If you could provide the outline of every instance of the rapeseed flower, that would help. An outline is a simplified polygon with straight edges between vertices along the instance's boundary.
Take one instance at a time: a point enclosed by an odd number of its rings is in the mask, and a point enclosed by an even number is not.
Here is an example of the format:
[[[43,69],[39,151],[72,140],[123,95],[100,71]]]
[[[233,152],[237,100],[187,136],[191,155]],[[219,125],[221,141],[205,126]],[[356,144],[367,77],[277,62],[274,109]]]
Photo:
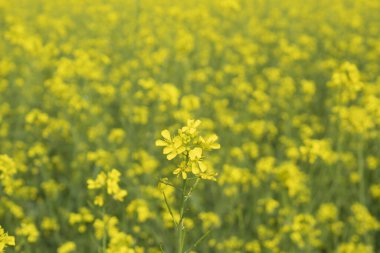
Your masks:
[[[4,252],[5,248],[8,246],[15,246],[15,240],[14,236],[10,236],[6,233],[5,233],[4,229],[0,226],[0,252]]]

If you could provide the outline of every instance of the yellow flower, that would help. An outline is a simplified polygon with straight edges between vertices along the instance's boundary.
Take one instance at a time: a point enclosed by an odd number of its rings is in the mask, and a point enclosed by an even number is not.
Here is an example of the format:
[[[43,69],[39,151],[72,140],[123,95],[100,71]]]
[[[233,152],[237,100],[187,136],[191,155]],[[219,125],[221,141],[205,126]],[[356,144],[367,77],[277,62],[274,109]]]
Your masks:
[[[68,242],[67,242],[63,244],[58,248],[57,253],[70,253],[75,251],[76,249],[76,244],[74,242],[70,241]]]
[[[198,147],[196,147],[189,152],[189,156],[191,163],[191,168],[192,172],[194,175],[198,175],[201,171],[203,174],[206,170],[207,169],[205,165],[201,160],[202,156],[202,149]]]
[[[4,229],[0,226],[0,252],[3,252],[6,247],[9,246],[14,246],[15,244],[15,238],[14,236],[10,236],[6,233],[5,233]]]
[[[380,199],[380,184],[373,184],[375,185],[371,185],[370,190],[370,192],[373,198],[378,199]]]
[[[202,212],[198,215],[202,223],[202,227],[205,232],[211,228],[217,228],[221,226],[221,222],[220,217],[216,214],[212,212]]]
[[[190,135],[194,135],[196,132],[197,128],[201,123],[201,121],[199,120],[188,120],[187,123],[188,124],[184,127],[182,127],[181,131],[185,133],[189,133]]]
[[[210,173],[206,172],[208,173],[200,173],[199,175],[201,179],[207,180],[216,181],[216,179],[217,173]]]
[[[161,134],[164,139],[164,141],[162,140],[156,140],[156,146],[168,146],[168,145],[171,141],[171,137],[170,132],[166,129],[162,131]]]
[[[121,173],[117,170],[116,169],[112,169],[111,172],[108,173],[107,184],[107,192],[110,196],[111,194],[115,200],[119,201],[123,201],[124,197],[127,195],[127,191],[126,190],[122,190],[119,186],[120,177]]]
[[[202,137],[200,137],[200,142],[201,140],[202,145],[205,150],[220,149],[220,144],[215,142],[218,140],[218,136],[214,134],[205,139]]]
[[[173,172],[174,175],[181,176],[183,180],[188,178],[188,173],[192,173],[199,178],[207,180],[216,180],[215,176],[218,175],[212,171],[207,171],[207,168],[203,160],[206,152],[215,149],[219,149],[220,145],[216,142],[218,138],[215,134],[210,136],[205,139],[197,133],[197,127],[201,124],[201,120],[188,120],[187,125],[178,130],[178,135],[174,136],[171,136],[169,131],[165,129],[161,133],[164,140],[156,140],[156,146],[164,147],[163,153],[167,155],[167,159],[171,160],[179,154],[184,154],[180,157],[182,161]]]
[[[183,179],[187,179],[187,174],[185,169],[183,168],[176,168],[178,169],[174,170],[173,174],[178,175],[180,175],[180,173]]]
[[[102,187],[106,182],[106,175],[103,171],[102,173],[101,171],[95,180],[89,179],[88,181],[87,179],[88,189],[97,189]]]
[[[167,159],[170,160],[174,159],[177,155],[183,153],[186,149],[183,145],[181,138],[177,136],[172,139],[169,131],[165,129],[161,133],[162,137],[163,135],[164,140],[157,140],[155,144],[157,145],[155,146],[160,146],[164,147],[163,152],[163,154],[167,155]]]
[[[59,225],[56,220],[55,218],[48,217],[44,217],[41,223],[41,227],[46,231],[58,231],[59,229]]]
[[[104,205],[104,199],[102,195],[99,195],[95,197],[94,204],[101,207],[102,206]]]
[[[28,242],[30,243],[34,243],[37,242],[38,239],[40,234],[35,225],[35,224],[29,221],[25,221],[27,222],[23,222],[20,227],[16,229],[16,234],[19,236],[24,236],[26,237]]]
[[[103,172],[103,171],[99,173],[95,180],[91,179],[87,180],[88,187],[87,188],[91,190],[103,188],[103,189],[106,188],[107,194],[113,197],[113,199],[117,200],[118,201],[123,201],[123,199],[127,196],[128,192],[127,191],[120,188],[119,183],[121,174],[118,170],[114,169],[110,170],[112,171],[107,172]],[[94,204],[98,206],[103,206],[105,200],[103,195],[101,194],[100,194],[95,197]]]

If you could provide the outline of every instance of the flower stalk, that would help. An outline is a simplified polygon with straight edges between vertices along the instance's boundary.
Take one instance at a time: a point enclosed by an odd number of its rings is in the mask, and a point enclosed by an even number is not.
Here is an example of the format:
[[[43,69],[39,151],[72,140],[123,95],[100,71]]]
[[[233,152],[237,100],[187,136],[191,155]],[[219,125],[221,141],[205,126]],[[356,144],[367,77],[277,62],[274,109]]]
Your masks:
[[[189,249],[185,251],[186,241],[186,234],[187,232],[185,224],[187,205],[193,192],[201,180],[207,180],[216,181],[217,173],[214,172],[210,164],[205,161],[207,152],[215,149],[219,149],[221,145],[216,142],[218,137],[214,134],[205,138],[200,135],[197,128],[201,124],[201,120],[189,120],[186,125],[178,130],[178,134],[173,136],[166,129],[161,132],[163,139],[156,140],[156,146],[163,147],[163,153],[169,161],[177,159],[176,168],[173,172],[181,182],[179,187],[173,182],[168,182],[168,179],[160,179],[160,184],[170,186],[180,192],[179,207],[179,218],[177,222],[173,213],[173,209],[170,205],[164,191],[162,191],[166,206],[173,220],[175,226],[176,236],[176,252],[179,253],[189,252]],[[196,247],[207,235],[203,235],[196,243],[192,245],[191,249]]]

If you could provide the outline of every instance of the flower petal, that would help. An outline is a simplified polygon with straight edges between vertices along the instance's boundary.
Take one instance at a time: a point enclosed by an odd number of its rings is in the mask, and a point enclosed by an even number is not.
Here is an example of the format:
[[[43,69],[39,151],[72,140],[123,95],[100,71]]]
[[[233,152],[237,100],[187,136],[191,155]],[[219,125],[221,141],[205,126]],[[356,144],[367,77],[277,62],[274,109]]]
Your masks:
[[[201,158],[202,154],[202,149],[198,147],[197,147],[193,149],[189,152],[189,156],[191,160],[196,160],[200,158]]]
[[[167,155],[167,159],[170,160],[174,159],[177,155],[175,152],[171,152],[171,153]]]
[[[180,147],[175,151],[179,154],[183,153],[186,149],[186,148],[182,146],[183,147]]]
[[[173,151],[173,147],[169,146],[167,148],[166,146],[163,150],[163,154],[168,154],[172,152]]]
[[[178,148],[182,145],[182,140],[179,138],[174,138],[173,142],[173,146],[177,149]]]
[[[206,165],[201,161],[198,161],[198,163],[199,167],[202,172],[205,172],[207,169]]]
[[[220,144],[216,143],[214,143],[210,145],[210,148],[213,149],[220,149],[221,145],[220,147]]]
[[[166,140],[171,140],[170,132],[166,129],[162,131],[161,134]]]
[[[167,146],[168,144],[168,143],[162,140],[156,140],[155,145],[158,146]]]
[[[195,175],[199,174],[200,171],[196,163],[193,163],[192,168],[192,173]]]

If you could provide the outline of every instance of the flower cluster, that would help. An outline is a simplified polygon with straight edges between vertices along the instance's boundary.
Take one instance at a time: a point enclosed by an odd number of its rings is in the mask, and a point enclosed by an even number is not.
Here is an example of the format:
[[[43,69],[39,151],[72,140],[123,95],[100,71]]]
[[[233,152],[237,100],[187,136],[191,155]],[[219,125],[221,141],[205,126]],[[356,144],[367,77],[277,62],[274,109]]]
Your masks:
[[[15,244],[15,240],[14,236],[10,236],[6,233],[5,233],[3,228],[0,225],[0,252],[4,252],[4,249],[8,246],[14,246]]]
[[[95,180],[91,179],[87,180],[87,186],[89,190],[97,190],[101,192],[95,196],[94,204],[98,206],[103,206],[105,201],[106,195],[107,194],[113,198],[114,200],[122,202],[127,195],[127,191],[119,187],[120,176],[121,174],[117,169],[113,169],[106,172],[102,171],[98,174]]]
[[[13,160],[6,155],[0,155],[0,185],[4,188],[4,192],[10,195],[13,193],[15,187],[16,187],[14,178],[13,177],[17,172],[16,166]]]
[[[163,139],[158,140],[155,142],[156,146],[163,147],[163,152],[169,161],[179,156],[179,161],[178,167],[172,172],[176,175],[181,175],[182,179],[187,179],[189,173],[191,173],[195,176],[207,180],[216,180],[217,173],[213,172],[212,169],[205,164],[206,152],[220,148],[220,144],[216,143],[218,137],[214,134],[205,138],[200,135],[197,129],[202,122],[199,120],[188,120],[187,125],[179,129],[177,135],[171,136],[170,132],[166,129],[161,132]]]

